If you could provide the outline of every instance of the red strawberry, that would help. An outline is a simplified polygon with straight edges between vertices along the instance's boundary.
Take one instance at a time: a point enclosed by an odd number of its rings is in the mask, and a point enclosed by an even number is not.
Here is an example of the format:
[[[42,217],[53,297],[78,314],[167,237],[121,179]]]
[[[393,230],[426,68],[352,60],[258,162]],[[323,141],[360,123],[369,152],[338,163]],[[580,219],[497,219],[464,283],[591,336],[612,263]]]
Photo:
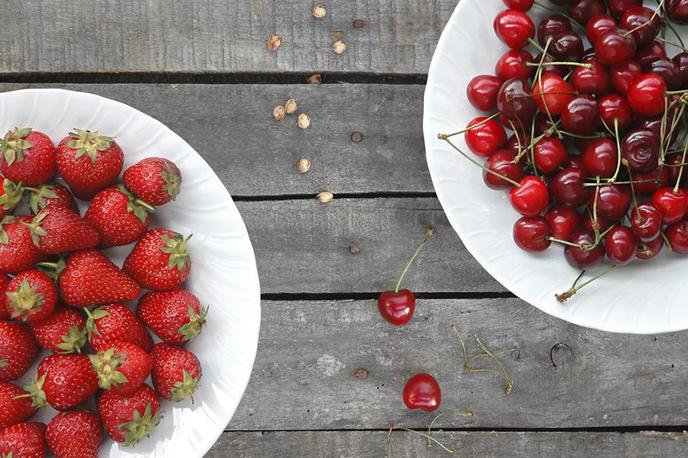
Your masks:
[[[45,437],[45,424],[34,422],[28,422],[26,423],[21,423],[10,426],[0,431],[0,457],[7,458],[41,458],[45,457],[46,446]]]
[[[84,219],[77,213],[70,209],[62,207],[53,207],[44,210],[34,217],[31,223],[26,225],[31,231],[31,235],[35,245],[45,254],[57,254],[82,250],[96,247],[100,241],[100,235],[90,222]]]
[[[102,236],[101,246],[108,247],[126,245],[140,239],[146,231],[150,222],[149,213],[153,212],[154,208],[135,198],[124,186],[113,186],[100,191],[92,200],[84,217],[93,224]]]
[[[119,175],[123,167],[124,154],[113,138],[101,135],[97,132],[76,129],[60,142],[57,147],[57,169],[77,197],[83,200],[89,200],[98,192],[113,183]]]
[[[29,228],[24,225],[30,223],[31,219],[25,216],[16,217],[6,216],[0,223],[0,272],[4,272],[12,274],[16,274],[22,271],[31,269],[45,257],[33,243]]]
[[[91,312],[86,311],[90,314],[87,324],[87,328],[92,348],[96,351],[104,351],[110,348],[116,341],[123,341],[131,343],[141,348],[149,353],[153,345],[152,338],[138,317],[125,305],[116,303],[99,308]]]
[[[39,347],[30,330],[24,323],[5,321],[0,321],[0,382],[6,382],[16,380],[29,370],[33,364],[39,352]]]
[[[54,353],[80,353],[87,340],[86,325],[86,320],[82,314],[78,311],[70,308],[58,308],[53,315],[45,319],[38,321],[34,321],[29,323],[34,336],[41,347],[45,348]]]
[[[10,280],[10,277],[5,274],[0,273],[0,320],[10,320],[10,314],[7,309],[7,301],[6,290]]]
[[[0,142],[0,169],[5,177],[15,182],[21,183],[26,186],[38,186],[51,180],[56,173],[56,150],[50,138],[43,133],[27,128],[8,131]]]
[[[128,342],[117,341],[109,349],[90,356],[93,367],[98,375],[100,388],[105,390],[114,389],[123,394],[133,393],[141,386],[150,375],[152,367],[152,357],[141,348]]]
[[[124,395],[112,390],[101,391],[97,399],[97,407],[102,421],[109,436],[116,441],[123,442],[127,445],[132,445],[149,436],[152,431],[159,422],[161,417],[157,413],[161,401],[153,389],[145,384],[132,394]]]
[[[57,410],[70,410],[83,403],[98,391],[98,377],[93,368],[88,356],[72,354],[53,354],[43,359],[39,364],[36,377],[24,389],[31,394],[34,406],[39,408],[49,404]]]
[[[201,365],[196,356],[189,351],[163,343],[158,343],[153,348],[151,355],[153,359],[152,379],[154,387],[163,398],[174,401],[182,401],[192,396],[202,375]]]
[[[29,201],[32,214],[35,215],[46,209],[54,207],[60,207],[67,208],[78,213],[78,207],[70,191],[65,187],[57,183],[43,185],[31,191]]]
[[[167,159],[158,157],[151,157],[142,160],[125,170],[123,177],[123,181],[126,187],[130,190],[140,199],[153,206],[159,206],[174,200],[179,192],[181,184],[181,174],[177,166],[171,161]]]
[[[33,321],[42,320],[50,316],[54,311],[57,301],[58,294],[53,281],[44,273],[38,270],[29,270],[20,273],[9,282],[6,292],[7,302],[6,306],[8,311],[13,319],[24,321]]]
[[[103,429],[99,418],[93,413],[81,410],[58,413],[48,424],[45,435],[48,446],[56,458],[97,458],[101,443],[103,439]]]
[[[0,177],[0,220],[12,212],[21,201],[23,194],[23,187],[4,177]]]
[[[190,237],[185,239],[182,235],[163,228],[154,228],[146,233],[137,243],[125,261],[123,269],[144,288],[155,290],[165,290],[177,288],[187,279],[191,266],[190,256],[187,251],[187,243]]]
[[[122,271],[101,252],[97,250],[82,250],[69,255],[63,265],[59,263],[53,266],[59,276],[59,283],[61,296],[65,304],[74,307],[86,307],[124,301],[134,300],[140,296],[140,287],[126,274]]]
[[[28,394],[20,387],[11,383],[0,382],[0,429],[25,421],[31,417],[36,411],[32,404],[31,398],[25,395]]]
[[[137,314],[146,325],[159,337],[168,344],[181,345],[199,334],[205,322],[207,309],[202,307],[194,294],[182,289],[150,292],[143,296],[138,305]]]

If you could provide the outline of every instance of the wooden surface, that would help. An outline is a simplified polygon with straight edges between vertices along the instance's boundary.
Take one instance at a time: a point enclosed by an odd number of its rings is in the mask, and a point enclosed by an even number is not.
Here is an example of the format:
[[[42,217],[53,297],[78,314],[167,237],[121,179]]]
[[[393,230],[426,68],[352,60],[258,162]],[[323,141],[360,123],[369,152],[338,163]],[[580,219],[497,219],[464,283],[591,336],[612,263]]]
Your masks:
[[[237,413],[208,456],[378,457],[387,455],[387,429],[391,423],[424,431],[435,414],[406,410],[400,398],[404,382],[413,372],[426,371],[436,374],[443,389],[442,416],[434,424],[445,431],[432,434],[461,456],[512,457],[593,456],[686,456],[688,413],[685,403],[687,333],[652,336],[614,335],[580,328],[555,319],[514,298],[476,263],[451,229],[435,196],[424,159],[422,132],[422,86],[437,38],[458,0],[320,0],[329,12],[323,20],[310,17],[311,0],[152,0],[146,1],[8,0],[0,33],[0,91],[29,87],[57,87],[90,92],[123,101],[156,117],[180,134],[205,157],[233,195],[246,222],[256,253],[264,296],[261,336],[253,377]],[[392,287],[400,269],[429,224],[437,233],[404,284],[420,293],[415,317],[408,326],[395,328],[380,319],[374,299],[379,291]],[[494,373],[467,374],[463,369],[460,348],[448,325],[455,323],[468,337],[476,333],[493,349],[515,346],[520,350],[506,359],[516,378],[512,396],[504,395],[504,382]],[[423,437],[397,430],[392,434],[393,456],[450,456],[436,446],[429,450]],[[313,118],[310,129],[298,129],[293,115],[277,123],[271,109],[291,97]],[[270,34],[280,34],[284,40],[277,53],[268,52],[264,43]],[[298,174],[293,163],[302,156],[313,161],[309,174]],[[331,190],[336,198],[327,205],[314,200],[316,192]],[[348,51],[336,56],[329,47],[337,38],[347,42]],[[305,85],[310,73],[323,74],[323,85]]]

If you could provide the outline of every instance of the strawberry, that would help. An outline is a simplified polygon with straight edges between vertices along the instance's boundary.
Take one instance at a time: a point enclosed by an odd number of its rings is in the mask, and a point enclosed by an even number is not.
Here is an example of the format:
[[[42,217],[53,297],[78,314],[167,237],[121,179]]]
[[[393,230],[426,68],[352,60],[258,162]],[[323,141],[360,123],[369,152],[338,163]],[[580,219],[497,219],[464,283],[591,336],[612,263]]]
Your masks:
[[[87,340],[86,324],[86,320],[82,314],[78,311],[70,308],[61,307],[51,316],[42,320],[29,322],[30,327],[34,336],[41,347],[45,348],[54,353],[80,353]]]
[[[65,304],[74,307],[86,307],[124,301],[134,300],[140,296],[140,286],[108,259],[106,255],[97,250],[84,250],[70,254],[65,260],[54,264],[42,263],[42,266],[53,268],[54,273],[58,278],[61,296]]]
[[[20,387],[11,383],[0,382],[0,429],[25,421],[35,414],[36,410],[32,404],[31,398],[25,395],[28,394]]]
[[[145,384],[131,394],[124,395],[112,390],[101,391],[97,398],[97,408],[106,431],[111,438],[126,445],[132,445],[149,436],[152,431],[161,419],[157,412],[161,401],[153,389]]]
[[[78,213],[78,207],[70,191],[65,187],[57,183],[46,184],[31,190],[29,201],[32,214],[35,215],[46,209],[53,207],[60,207],[67,208]]]
[[[6,290],[10,280],[10,277],[5,274],[0,273],[0,320],[10,320],[10,314],[7,309],[7,301]]]
[[[181,174],[177,166],[171,161],[167,159],[159,157],[151,157],[142,160],[125,170],[123,177],[123,181],[126,187],[132,191],[138,198],[152,206],[159,206],[167,203],[175,199],[180,190],[181,182]]]
[[[98,192],[113,183],[119,175],[123,166],[124,154],[113,138],[101,135],[97,132],[76,129],[60,142],[57,147],[57,169],[77,197],[83,200],[89,200]]]
[[[45,358],[39,363],[36,377],[24,388],[32,397],[34,406],[40,408],[48,404],[58,410],[70,410],[83,403],[98,391],[98,378],[87,355],[65,354],[53,354]]]
[[[0,272],[4,272],[12,274],[16,274],[22,271],[32,269],[34,265],[42,260],[44,256],[34,244],[28,227],[24,223],[30,223],[31,219],[25,216],[16,217],[8,216],[0,220]]]
[[[26,423],[19,423],[8,427],[0,431],[0,457],[7,458],[41,458],[45,457],[46,446],[45,437],[45,424],[34,422],[28,422]]]
[[[152,338],[138,317],[126,306],[122,304],[112,304],[97,309],[92,312],[86,310],[89,315],[87,323],[87,329],[92,348],[96,351],[104,351],[110,348],[116,341],[123,341],[131,343],[141,348],[149,353],[153,345]]]
[[[117,341],[109,349],[90,356],[93,367],[98,375],[100,388],[105,390],[114,389],[122,394],[132,393],[140,387],[150,375],[153,363],[150,355],[141,348],[128,342]]]
[[[56,173],[56,149],[50,138],[45,134],[28,128],[18,129],[8,131],[0,142],[0,169],[5,177],[15,182],[21,183],[26,186],[38,186],[51,180]]]
[[[125,187],[120,185],[107,188],[99,192],[92,200],[84,217],[91,222],[100,233],[102,237],[101,246],[108,247],[126,245],[140,239],[146,231],[150,222],[149,213],[153,212],[154,208],[134,197]]]
[[[188,278],[191,266],[190,257],[187,250],[187,243],[190,237],[185,239],[182,235],[163,228],[154,228],[146,233],[137,243],[132,251],[126,258],[123,269],[144,288],[155,290],[165,290],[177,288]]]
[[[202,374],[200,362],[194,354],[189,351],[163,343],[158,343],[153,348],[151,355],[153,359],[152,379],[154,387],[163,398],[174,401],[182,401],[191,397],[196,389]]]
[[[9,282],[6,292],[7,303],[6,304],[7,310],[10,314],[12,319],[24,321],[35,321],[44,319],[50,316],[54,311],[57,301],[58,294],[53,281],[44,273],[38,270],[29,270],[20,273]]]
[[[143,322],[159,337],[168,344],[181,345],[199,334],[205,322],[207,308],[203,308],[194,294],[182,289],[150,292],[143,296],[138,304],[137,313]]]
[[[103,429],[99,418],[93,413],[81,410],[58,413],[47,425],[45,435],[48,446],[56,458],[97,458],[101,443],[103,439]]]
[[[39,347],[30,330],[24,323],[5,321],[0,321],[0,382],[6,382],[16,380],[29,370],[33,364],[39,352]]]
[[[1,219],[10,214],[21,201],[23,194],[23,187],[4,177],[0,177],[0,219]]]
[[[53,207],[44,210],[34,217],[31,223],[25,224],[30,229],[33,242],[44,254],[57,254],[82,250],[96,247],[100,241],[100,235],[90,222],[84,219],[76,212],[70,209],[62,207]]]

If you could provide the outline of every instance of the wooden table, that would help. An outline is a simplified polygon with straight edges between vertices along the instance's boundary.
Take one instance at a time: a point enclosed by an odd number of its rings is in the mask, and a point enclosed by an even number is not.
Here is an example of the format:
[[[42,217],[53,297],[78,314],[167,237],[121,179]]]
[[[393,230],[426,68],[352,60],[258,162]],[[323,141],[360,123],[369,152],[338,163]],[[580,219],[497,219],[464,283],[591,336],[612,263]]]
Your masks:
[[[226,184],[246,221],[257,256],[263,292],[263,318],[259,350],[251,383],[238,411],[209,456],[386,456],[389,424],[424,430],[435,415],[404,409],[400,390],[410,375],[423,370],[435,374],[443,387],[443,415],[434,424],[444,430],[433,435],[457,450],[458,456],[686,456],[688,333],[647,336],[614,335],[580,328],[550,317],[514,297],[490,277],[467,252],[448,223],[435,196],[425,161],[421,126],[423,85],[436,40],[458,0],[323,0],[328,15],[318,21],[311,16],[311,0],[6,0],[3,10],[0,53],[1,90],[50,86],[96,93],[125,102],[161,120],[195,146]],[[408,326],[395,328],[380,319],[374,302],[378,292],[392,286],[411,250],[431,224],[437,232],[405,283],[419,295],[416,316]],[[502,379],[491,374],[466,374],[450,323],[455,323],[467,334],[477,333],[493,348],[518,345],[519,353],[506,359],[517,380],[512,395],[506,397]],[[392,436],[394,456],[444,456],[439,446],[428,449],[423,437],[397,430]],[[273,107],[293,97],[313,121],[309,129],[298,129],[294,115],[277,122],[272,117]],[[299,174],[293,164],[302,156],[313,161],[309,174]],[[269,53],[265,40],[274,33],[283,37],[280,49]],[[323,190],[335,193],[334,201],[324,205],[313,197]],[[336,55],[329,46],[340,38],[349,48]],[[322,85],[306,85],[309,74],[322,74]]]

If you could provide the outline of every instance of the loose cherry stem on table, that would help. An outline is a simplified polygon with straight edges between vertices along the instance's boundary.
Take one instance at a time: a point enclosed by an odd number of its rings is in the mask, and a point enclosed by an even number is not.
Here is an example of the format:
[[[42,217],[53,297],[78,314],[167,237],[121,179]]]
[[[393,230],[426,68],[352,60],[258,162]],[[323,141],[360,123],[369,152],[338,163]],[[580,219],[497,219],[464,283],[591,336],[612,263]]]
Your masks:
[[[574,281],[572,285],[568,290],[563,293],[555,294],[555,298],[560,302],[564,302],[570,298],[578,292],[582,288],[603,276],[615,269],[617,265],[612,265],[611,267],[599,274],[579,285],[578,283],[585,273],[587,271],[583,270],[581,272]]]

